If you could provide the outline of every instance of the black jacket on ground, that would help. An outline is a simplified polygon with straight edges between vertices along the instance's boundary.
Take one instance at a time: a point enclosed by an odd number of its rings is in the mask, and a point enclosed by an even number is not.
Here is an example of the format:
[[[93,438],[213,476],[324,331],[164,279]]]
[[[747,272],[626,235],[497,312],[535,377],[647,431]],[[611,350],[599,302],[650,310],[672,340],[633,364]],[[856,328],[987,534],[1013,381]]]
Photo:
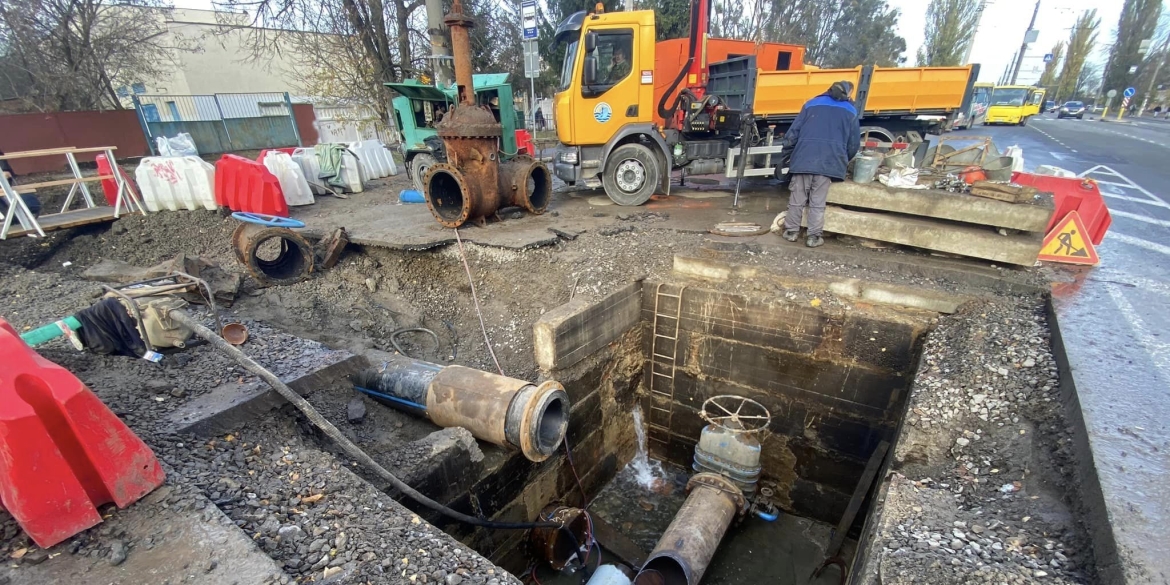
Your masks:
[[[792,150],[789,174],[803,174],[824,175],[836,180],[845,180],[848,162],[858,153],[860,145],[859,124],[855,107],[850,100],[837,101],[825,93],[807,102],[789,130],[783,135],[782,146]]]

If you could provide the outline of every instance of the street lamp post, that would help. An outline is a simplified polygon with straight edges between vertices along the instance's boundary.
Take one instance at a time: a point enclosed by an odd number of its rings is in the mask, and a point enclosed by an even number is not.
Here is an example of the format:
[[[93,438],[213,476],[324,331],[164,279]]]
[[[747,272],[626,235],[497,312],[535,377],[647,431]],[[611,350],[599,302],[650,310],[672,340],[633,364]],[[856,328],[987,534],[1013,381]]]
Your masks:
[[[1010,81],[1010,85],[1015,85],[1026,52],[1030,43],[1036,40],[1037,33],[1034,32],[1034,29],[1040,6],[1040,0],[1037,0],[1031,20],[1027,30],[1026,30],[1022,44],[1018,54]]]

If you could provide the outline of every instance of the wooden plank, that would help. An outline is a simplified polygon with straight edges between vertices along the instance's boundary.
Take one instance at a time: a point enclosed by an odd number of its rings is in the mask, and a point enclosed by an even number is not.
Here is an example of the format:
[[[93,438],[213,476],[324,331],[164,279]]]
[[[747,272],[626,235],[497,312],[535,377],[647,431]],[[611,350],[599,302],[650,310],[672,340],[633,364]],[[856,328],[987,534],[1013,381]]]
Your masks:
[[[826,551],[826,556],[831,558],[837,555],[857,514],[869,491],[871,485],[890,446],[887,441],[881,441],[872,454],[850,500],[846,511],[838,525],[831,541]]]
[[[109,146],[105,147],[89,147],[85,148],[67,147],[59,147],[55,148],[7,153],[0,156],[0,160],[10,160],[22,158],[28,158],[58,155],[63,155],[69,153],[80,153],[101,152],[107,150],[117,150],[117,147]]]
[[[44,215],[36,218],[42,229],[45,233],[84,225],[114,221],[114,208],[107,206],[81,209],[54,214]],[[8,238],[37,233],[35,229],[25,229],[14,222],[8,234]],[[130,213],[124,211],[124,215]]]
[[[110,179],[114,179],[114,175],[100,175],[96,176],[63,179],[29,184],[23,184],[18,187],[21,189],[33,189],[50,187],[68,185],[84,182],[93,182]]]

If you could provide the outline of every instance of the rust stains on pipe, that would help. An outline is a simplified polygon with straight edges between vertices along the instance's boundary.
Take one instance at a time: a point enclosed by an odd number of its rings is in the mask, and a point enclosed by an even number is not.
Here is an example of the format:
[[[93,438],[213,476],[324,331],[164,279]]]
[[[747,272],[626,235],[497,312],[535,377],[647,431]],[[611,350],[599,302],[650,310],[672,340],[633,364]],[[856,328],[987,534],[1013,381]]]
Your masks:
[[[461,0],[454,0],[450,11],[443,21],[449,27],[451,35],[456,82],[458,90],[458,102],[462,105],[475,105],[471,59],[470,36],[470,30],[474,25],[474,21],[464,14]]]
[[[682,507],[662,536],[634,581],[634,585],[697,585],[701,580],[720,542],[734,518],[746,509],[746,502],[740,489],[722,475],[711,473],[700,473],[692,477],[687,486],[689,494]]]
[[[476,438],[499,445],[519,448],[526,458],[535,462],[543,461],[552,455],[560,445],[566,433],[570,408],[568,396],[559,382],[547,381],[538,385],[521,380],[462,366],[441,366],[403,357],[395,357],[385,361],[381,368],[369,370],[354,377],[355,385],[391,406],[426,416],[437,425],[444,427],[460,426],[469,430]]]
[[[551,176],[546,166],[530,157],[521,155],[500,164],[498,188],[504,205],[513,205],[521,207],[534,214],[543,214],[551,197]]]

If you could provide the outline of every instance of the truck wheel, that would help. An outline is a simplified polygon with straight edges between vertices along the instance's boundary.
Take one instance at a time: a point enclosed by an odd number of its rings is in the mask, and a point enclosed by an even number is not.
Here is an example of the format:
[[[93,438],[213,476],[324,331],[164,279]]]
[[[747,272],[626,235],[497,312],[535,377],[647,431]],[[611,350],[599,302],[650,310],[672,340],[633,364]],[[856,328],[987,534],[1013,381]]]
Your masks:
[[[660,181],[660,172],[657,159],[649,148],[640,144],[632,143],[620,146],[611,152],[602,177],[603,185],[606,193],[616,204],[626,206],[638,206],[648,201],[657,188]]]
[[[428,169],[436,163],[435,158],[429,154],[416,154],[411,161],[411,174],[415,189],[421,193],[424,192],[424,184],[423,179]]]

